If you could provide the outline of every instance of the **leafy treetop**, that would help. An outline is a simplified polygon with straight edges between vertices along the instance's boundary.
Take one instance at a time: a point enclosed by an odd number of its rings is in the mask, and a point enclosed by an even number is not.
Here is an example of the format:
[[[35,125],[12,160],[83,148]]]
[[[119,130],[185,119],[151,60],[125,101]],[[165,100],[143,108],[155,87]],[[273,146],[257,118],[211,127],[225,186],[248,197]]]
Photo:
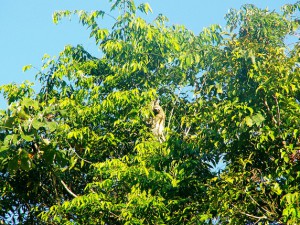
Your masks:
[[[153,12],[148,3],[138,5],[132,0],[114,0],[109,14],[103,11],[60,11],[53,14],[53,22],[58,23],[62,18],[78,15],[79,21],[90,29],[90,35],[103,54],[99,59],[80,46],[67,46],[57,57],[43,56],[43,66],[35,77],[42,87],[37,93],[32,88],[32,83],[28,82],[18,85],[13,83],[1,86],[1,90],[9,105],[7,109],[0,111],[0,194],[0,222],[14,224],[267,224],[299,224],[299,149],[300,105],[299,41],[295,38],[299,29],[299,16],[300,2],[283,6],[282,13],[260,9],[252,5],[245,5],[239,10],[232,10],[226,15],[227,25],[225,29],[217,25],[210,26],[197,35],[182,26],[169,26],[167,18],[160,14],[151,24],[139,15]],[[147,122],[151,115],[149,104],[158,97],[166,113],[165,141],[161,143],[150,131]],[[110,29],[100,28],[99,20],[113,17],[114,23]],[[221,159],[225,168],[215,169]],[[288,45],[286,39],[296,41]],[[114,16],[114,11],[121,12],[119,16]],[[25,66],[23,70],[28,70],[32,66]]]

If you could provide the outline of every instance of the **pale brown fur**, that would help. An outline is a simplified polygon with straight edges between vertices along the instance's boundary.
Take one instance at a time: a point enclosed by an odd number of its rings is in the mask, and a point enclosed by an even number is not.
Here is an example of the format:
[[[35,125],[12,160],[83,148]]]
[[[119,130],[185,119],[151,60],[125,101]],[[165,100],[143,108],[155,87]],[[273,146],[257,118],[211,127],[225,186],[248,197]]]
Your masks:
[[[157,100],[152,103],[152,109],[154,116],[152,120],[151,129],[153,134],[161,141],[165,141],[164,133],[165,121],[166,116],[165,115],[164,111],[160,105],[159,104],[159,100]]]

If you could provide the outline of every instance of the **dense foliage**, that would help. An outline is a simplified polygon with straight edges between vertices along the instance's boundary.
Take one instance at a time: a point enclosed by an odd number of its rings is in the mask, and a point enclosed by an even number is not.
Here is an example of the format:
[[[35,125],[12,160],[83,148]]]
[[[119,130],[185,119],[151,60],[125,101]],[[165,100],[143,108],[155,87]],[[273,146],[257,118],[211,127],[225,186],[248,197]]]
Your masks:
[[[65,17],[78,15],[81,23],[89,28],[97,46],[102,52],[102,58],[95,58],[81,46],[66,46],[57,58],[45,55],[43,59],[44,64],[36,78],[43,88],[35,93],[30,82],[4,85],[1,89],[9,105],[7,109],[0,111],[0,221],[12,224],[226,224],[300,224],[300,163],[300,95],[299,42],[297,38],[300,2],[284,6],[281,13],[259,9],[252,5],[245,5],[239,10],[231,10],[226,16],[227,28],[223,29],[217,25],[206,28],[198,35],[181,26],[169,26],[166,16],[160,15],[151,23],[140,17],[152,11],[148,4],[135,5],[134,0],[115,0],[110,14],[102,11],[57,11],[53,17],[55,24]],[[147,121],[151,115],[148,104],[158,97],[166,113],[165,141],[159,141],[150,131]],[[110,31],[99,26],[101,19],[115,19]],[[114,17],[116,11],[121,12],[118,17]],[[24,70],[31,69],[27,65]]]

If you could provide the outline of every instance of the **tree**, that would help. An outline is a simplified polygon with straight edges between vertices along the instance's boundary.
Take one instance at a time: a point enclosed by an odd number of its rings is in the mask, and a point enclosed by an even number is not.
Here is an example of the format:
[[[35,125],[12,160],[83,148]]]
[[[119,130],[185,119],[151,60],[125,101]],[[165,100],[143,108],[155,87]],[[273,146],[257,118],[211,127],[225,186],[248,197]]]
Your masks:
[[[298,40],[292,45],[287,45],[285,39],[296,34],[300,21],[295,13],[300,7],[300,2],[284,6],[282,14],[259,9],[252,5],[245,5],[239,10],[231,10],[226,17],[228,30],[212,24],[197,36],[183,26],[168,26],[166,17],[159,15],[151,24],[138,15],[152,12],[148,4],[135,5],[133,0],[115,0],[112,5],[112,15],[102,11],[64,11],[56,12],[53,17],[55,24],[65,17],[78,15],[81,23],[89,28],[97,46],[101,49],[103,56],[99,58],[94,57],[81,46],[66,46],[57,59],[45,54],[43,68],[36,76],[42,87],[36,94],[29,83],[3,85],[1,89],[9,104],[7,109],[1,111],[0,154],[1,184],[0,220],[13,224],[210,224],[217,220],[219,224],[298,223],[299,143],[299,49]],[[151,132],[147,123],[151,115],[150,104],[158,97],[166,114],[165,141],[158,140]],[[115,22],[111,30],[102,29],[98,24],[99,18],[114,18]],[[225,164],[222,170],[213,169],[222,159]],[[117,8],[121,13],[116,19],[113,13]]]

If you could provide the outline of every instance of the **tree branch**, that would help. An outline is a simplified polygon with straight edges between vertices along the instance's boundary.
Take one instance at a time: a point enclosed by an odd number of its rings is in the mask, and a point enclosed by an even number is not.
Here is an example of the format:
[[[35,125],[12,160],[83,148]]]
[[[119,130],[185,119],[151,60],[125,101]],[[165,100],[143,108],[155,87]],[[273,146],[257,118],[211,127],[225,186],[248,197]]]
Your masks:
[[[69,194],[76,198],[77,197],[78,197],[76,194],[71,191],[62,179],[60,179],[60,180],[62,184]]]
[[[67,142],[69,146],[72,151],[72,153],[73,153],[80,159],[87,163],[93,164],[91,163],[94,163],[90,161],[83,158],[77,153],[75,148],[73,148],[69,142]]]
[[[260,216],[255,216],[251,214],[246,213],[239,210],[240,213],[249,217],[254,218],[259,220],[263,219],[267,219],[267,217],[266,216],[262,216],[258,217]]]
[[[271,116],[272,120],[276,125],[277,123],[277,122],[275,118],[274,119],[274,115],[273,115],[267,102],[265,98],[264,103],[265,107],[266,105],[267,110]]]
[[[277,120],[278,124],[277,122],[278,126],[280,126],[281,122],[280,110],[278,100],[276,96],[274,94],[273,97],[275,99],[277,110]]]

